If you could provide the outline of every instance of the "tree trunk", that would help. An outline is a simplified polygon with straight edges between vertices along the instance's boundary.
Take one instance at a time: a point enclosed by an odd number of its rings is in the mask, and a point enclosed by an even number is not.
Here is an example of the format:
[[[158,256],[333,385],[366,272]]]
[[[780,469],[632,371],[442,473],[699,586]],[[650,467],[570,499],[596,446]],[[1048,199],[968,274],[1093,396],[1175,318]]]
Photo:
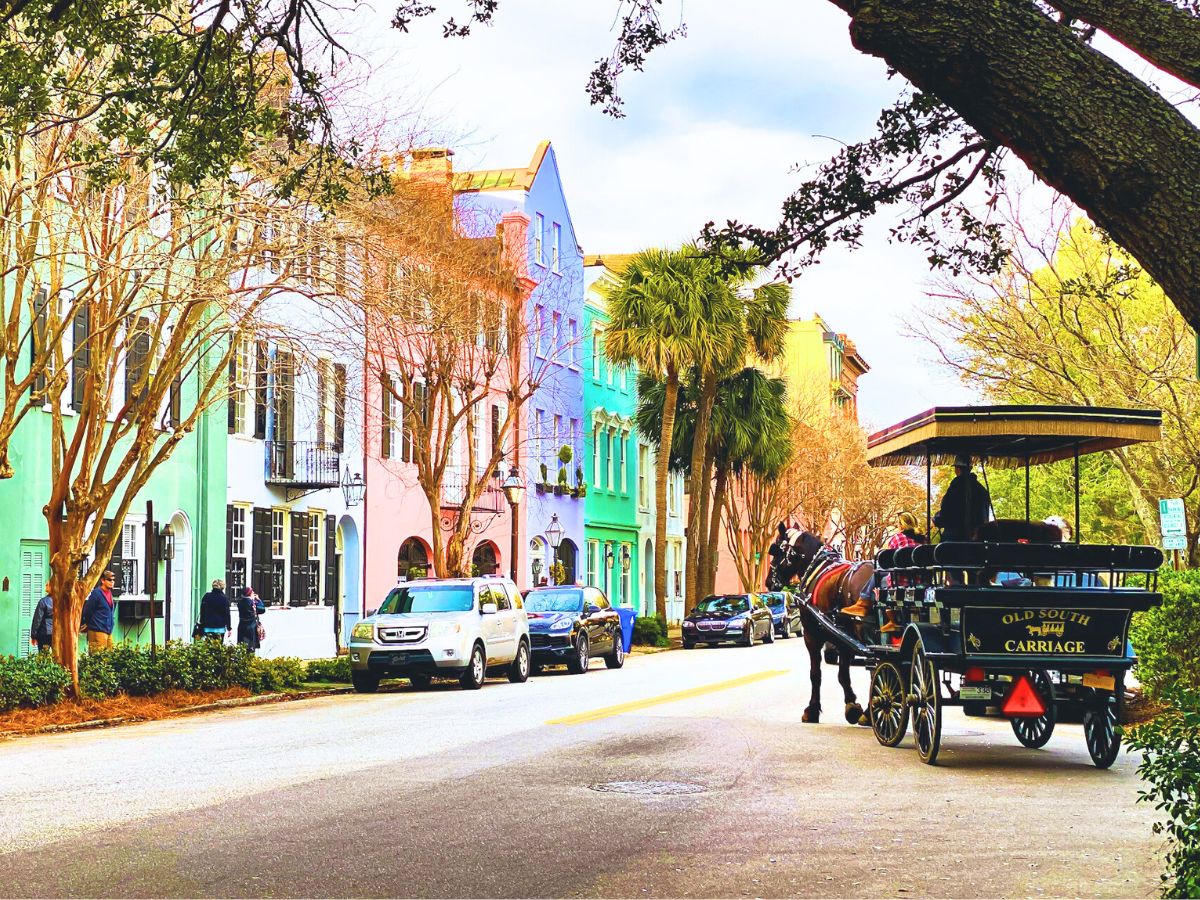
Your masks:
[[[689,501],[686,534],[687,539],[685,571],[685,608],[691,609],[698,600],[696,594],[700,576],[699,560],[704,542],[707,536],[707,522],[703,515],[706,505],[705,499],[710,487],[705,479],[706,475],[704,464],[708,441],[712,410],[715,402],[717,382],[716,372],[703,373],[697,408],[689,477]]]
[[[705,575],[710,559],[716,548],[710,541],[708,524],[710,520],[712,504],[712,478],[714,462],[714,456],[711,447],[705,452],[702,468],[703,474],[701,485],[699,525],[702,540],[697,550],[695,561],[697,572],[696,596],[694,602],[712,592],[706,585]]]
[[[667,570],[666,566],[667,522],[667,485],[676,406],[679,388],[679,373],[669,367],[666,377],[663,414],[658,454],[656,458],[655,495],[656,521],[655,525],[654,572],[655,604],[656,615],[665,620],[667,612]]]
[[[719,539],[723,506],[728,485],[728,471],[726,467],[721,466],[716,469],[714,492],[708,535],[707,553],[702,574],[701,596],[706,596],[715,592],[715,578],[719,556]]]
[[[1200,325],[1200,180],[1200,133],[1179,110],[1137,78],[1023,0],[829,0],[852,15],[851,38],[857,49],[883,59],[917,86],[951,106],[982,135],[1012,149],[1041,179],[1076,202],[1156,279],[1193,327]]]

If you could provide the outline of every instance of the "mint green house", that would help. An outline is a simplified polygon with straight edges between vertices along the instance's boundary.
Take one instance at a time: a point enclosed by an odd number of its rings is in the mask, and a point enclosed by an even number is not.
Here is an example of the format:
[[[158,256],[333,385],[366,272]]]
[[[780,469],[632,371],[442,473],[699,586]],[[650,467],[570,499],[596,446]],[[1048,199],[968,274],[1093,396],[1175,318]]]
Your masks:
[[[603,354],[603,334],[607,319],[606,305],[600,287],[622,258],[587,257],[585,263],[585,293],[583,343],[584,447],[583,468],[588,486],[584,514],[586,583],[602,589],[613,604],[641,608],[643,556],[639,548],[638,502],[643,482],[639,468],[639,445],[634,425],[637,396],[635,372],[611,366]]]
[[[225,406],[219,403],[202,416],[195,431],[185,437],[136,499],[122,527],[122,536],[111,564],[119,579],[114,641],[151,642],[148,587],[156,581],[154,635],[159,644],[166,637],[189,640],[200,598],[214,578],[224,578],[225,562],[226,449]],[[30,410],[14,434],[9,450],[15,477],[0,481],[0,655],[26,656],[30,651],[29,630],[33,607],[43,594],[49,575],[49,549],[46,520],[42,511],[50,493],[51,415],[41,407]],[[158,562],[152,573],[147,562],[148,537],[161,533],[170,525],[174,558]],[[77,378],[82,378],[82,364],[71,376],[60,400],[69,428]],[[194,377],[182,381],[180,403],[185,411],[194,403]],[[77,332],[69,328],[63,342],[69,345]],[[152,501],[153,519],[148,522],[146,500]],[[72,347],[64,346],[64,359],[72,360]],[[169,590],[171,602],[169,619],[165,607]],[[123,361],[116,376],[126,378]]]

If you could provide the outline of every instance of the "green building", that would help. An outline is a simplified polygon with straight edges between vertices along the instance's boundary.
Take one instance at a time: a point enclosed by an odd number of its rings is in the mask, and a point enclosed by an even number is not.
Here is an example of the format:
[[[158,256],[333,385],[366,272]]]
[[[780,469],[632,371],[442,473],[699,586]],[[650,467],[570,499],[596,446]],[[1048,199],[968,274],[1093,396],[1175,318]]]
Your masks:
[[[634,424],[637,396],[635,371],[610,366],[603,354],[603,333],[607,320],[606,305],[600,287],[623,257],[586,257],[583,344],[584,457],[583,466],[588,487],[585,506],[586,582],[604,591],[614,605],[628,605],[640,609],[643,561],[639,549],[638,498],[638,442]]]
[[[214,578],[225,577],[226,429],[222,420],[224,405],[218,404],[204,414],[197,427],[156,471],[132,506],[111,564],[118,577],[115,641],[128,640],[148,644],[151,638],[149,582],[156,581],[154,639],[190,637],[200,598]],[[51,415],[42,409],[31,409],[17,429],[9,446],[15,477],[0,481],[0,655],[24,656],[30,652],[29,631],[33,608],[44,592],[49,575],[48,525],[42,511],[50,495]],[[170,525],[174,558],[159,562],[153,574],[147,569],[147,499],[152,503],[153,522],[160,534]],[[180,402],[189,409],[190,391],[195,389],[194,378],[183,380]],[[66,410],[74,398],[73,385],[69,382],[61,398],[67,420],[74,412]],[[167,622],[165,604],[169,589],[172,610]],[[72,358],[69,346],[63,356]]]

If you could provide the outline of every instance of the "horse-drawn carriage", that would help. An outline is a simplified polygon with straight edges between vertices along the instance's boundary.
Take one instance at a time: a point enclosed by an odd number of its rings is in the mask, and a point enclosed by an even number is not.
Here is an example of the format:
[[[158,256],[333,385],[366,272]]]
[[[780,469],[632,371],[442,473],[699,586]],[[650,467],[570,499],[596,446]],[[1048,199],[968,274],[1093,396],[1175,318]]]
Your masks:
[[[1110,767],[1120,750],[1119,720],[1125,674],[1136,661],[1127,637],[1132,613],[1160,604],[1156,575],[1164,556],[1154,547],[1079,543],[1079,456],[1159,438],[1161,417],[1158,411],[1067,407],[1002,406],[935,408],[871,436],[867,455],[872,465],[925,465],[927,486],[927,535],[932,521],[932,466],[968,454],[989,466],[1025,467],[1025,520],[992,520],[979,528],[974,540],[925,544],[880,552],[874,561],[847,562],[827,547],[790,564],[803,571],[798,588],[804,600],[804,631],[812,661],[813,695],[804,720],[819,720],[820,654],[826,642],[836,647],[848,720],[868,722],[881,745],[897,746],[911,723],[920,760],[933,764],[939,752],[944,708],[958,705],[975,714],[994,708],[1010,719],[1015,736],[1025,747],[1043,747],[1054,729],[1058,704],[1071,700],[1080,706],[1088,751],[1096,767]],[[1029,466],[1066,459],[1075,459],[1075,541],[1066,543],[1055,528],[1029,521]],[[849,685],[849,665],[866,666],[872,674],[868,709],[862,712]]]

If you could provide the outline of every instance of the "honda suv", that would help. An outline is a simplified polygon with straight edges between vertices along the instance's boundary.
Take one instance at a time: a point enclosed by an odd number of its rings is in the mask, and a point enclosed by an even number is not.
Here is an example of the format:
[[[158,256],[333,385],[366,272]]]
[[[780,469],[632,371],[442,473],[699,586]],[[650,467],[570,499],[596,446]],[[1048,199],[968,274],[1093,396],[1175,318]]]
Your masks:
[[[479,689],[490,670],[503,669],[510,681],[517,683],[527,681],[531,662],[528,624],[522,599],[514,584],[506,578],[482,577],[476,578],[422,579],[403,583],[392,589],[376,613],[357,623],[351,631],[350,650],[352,683],[357,692],[374,693],[383,677],[405,677],[418,689],[426,688],[434,677],[457,677],[464,688]]]

